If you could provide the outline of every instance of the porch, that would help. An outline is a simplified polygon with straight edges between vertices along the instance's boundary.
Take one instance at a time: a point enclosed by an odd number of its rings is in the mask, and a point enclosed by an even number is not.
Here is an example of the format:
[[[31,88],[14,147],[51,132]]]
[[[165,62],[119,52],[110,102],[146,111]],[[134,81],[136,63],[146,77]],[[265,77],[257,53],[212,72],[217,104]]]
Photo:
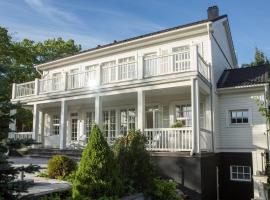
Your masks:
[[[211,111],[211,101],[210,94],[199,86],[199,79],[193,79],[187,85],[181,86],[147,90],[137,89],[137,91],[118,94],[98,96],[73,100],[65,100],[40,104],[34,104],[33,109],[33,132],[11,134],[10,137],[17,138],[33,138],[41,142],[43,147],[48,148],[73,149],[78,149],[83,148],[86,144],[93,124],[96,123],[100,126],[109,144],[112,145],[115,139],[124,135],[131,130],[140,129],[147,139],[147,149],[151,151],[178,151],[199,153],[202,151],[212,151]]]

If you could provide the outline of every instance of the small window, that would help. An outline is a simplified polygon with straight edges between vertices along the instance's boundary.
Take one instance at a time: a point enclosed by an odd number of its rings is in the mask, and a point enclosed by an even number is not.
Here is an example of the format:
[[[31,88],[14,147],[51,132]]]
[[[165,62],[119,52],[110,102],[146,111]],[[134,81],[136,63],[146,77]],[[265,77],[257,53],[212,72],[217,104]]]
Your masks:
[[[188,105],[176,105],[175,108],[176,121],[180,122],[185,126],[189,127],[192,126],[192,114],[191,105],[187,104]]]
[[[248,110],[246,109],[244,110],[234,110],[230,111],[230,123],[233,124],[247,124],[249,123]]]
[[[52,135],[59,135],[60,120],[60,119],[59,115],[53,115],[52,124]]]
[[[230,168],[230,179],[233,181],[251,181],[251,167],[249,166],[243,166],[231,165]]]

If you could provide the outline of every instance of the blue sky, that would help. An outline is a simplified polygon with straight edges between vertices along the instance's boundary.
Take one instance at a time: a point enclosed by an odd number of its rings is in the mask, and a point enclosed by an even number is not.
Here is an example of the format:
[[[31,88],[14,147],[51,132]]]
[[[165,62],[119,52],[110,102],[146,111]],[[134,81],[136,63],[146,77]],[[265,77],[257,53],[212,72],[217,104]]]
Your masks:
[[[220,9],[220,13],[229,15],[230,22],[235,48],[237,52],[239,64],[251,62],[253,58],[255,45],[263,51],[270,59],[270,0],[237,0],[232,1],[226,0],[166,0],[65,0],[0,0],[0,25],[8,28],[10,32],[16,40],[27,38],[38,41],[54,37],[61,37],[65,39],[72,38],[85,49],[98,45],[139,35],[178,25],[205,19],[207,7],[213,5],[218,5]]]

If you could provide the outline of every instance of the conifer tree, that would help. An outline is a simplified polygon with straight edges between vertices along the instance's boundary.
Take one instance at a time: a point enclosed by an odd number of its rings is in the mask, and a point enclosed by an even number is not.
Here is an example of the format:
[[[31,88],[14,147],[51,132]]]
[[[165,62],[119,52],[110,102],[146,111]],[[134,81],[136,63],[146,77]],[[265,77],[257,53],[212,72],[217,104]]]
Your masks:
[[[87,145],[83,152],[79,167],[76,173],[74,182],[73,183],[73,198],[78,199],[85,198],[89,197],[93,199],[97,199],[103,196],[117,196],[122,194],[122,185],[121,180],[119,177],[119,172],[112,152],[101,132],[98,126],[94,125]]]

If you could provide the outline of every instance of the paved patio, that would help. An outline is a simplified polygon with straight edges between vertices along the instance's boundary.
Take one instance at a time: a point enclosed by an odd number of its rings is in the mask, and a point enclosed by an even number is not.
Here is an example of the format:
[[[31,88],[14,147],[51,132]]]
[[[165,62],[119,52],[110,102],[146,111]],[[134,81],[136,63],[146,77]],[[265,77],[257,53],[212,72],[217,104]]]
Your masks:
[[[67,182],[54,179],[50,179],[41,177],[37,177],[38,172],[34,174],[26,173],[25,174],[25,180],[32,180],[34,181],[34,185],[29,188],[27,193],[22,193],[22,196],[33,197],[39,196],[55,192],[59,192],[71,189],[71,185]],[[12,162],[14,167],[25,166],[31,164],[39,165],[42,169],[39,171],[43,171],[47,169],[47,165],[48,159],[40,158],[19,157],[10,157],[8,160]]]

